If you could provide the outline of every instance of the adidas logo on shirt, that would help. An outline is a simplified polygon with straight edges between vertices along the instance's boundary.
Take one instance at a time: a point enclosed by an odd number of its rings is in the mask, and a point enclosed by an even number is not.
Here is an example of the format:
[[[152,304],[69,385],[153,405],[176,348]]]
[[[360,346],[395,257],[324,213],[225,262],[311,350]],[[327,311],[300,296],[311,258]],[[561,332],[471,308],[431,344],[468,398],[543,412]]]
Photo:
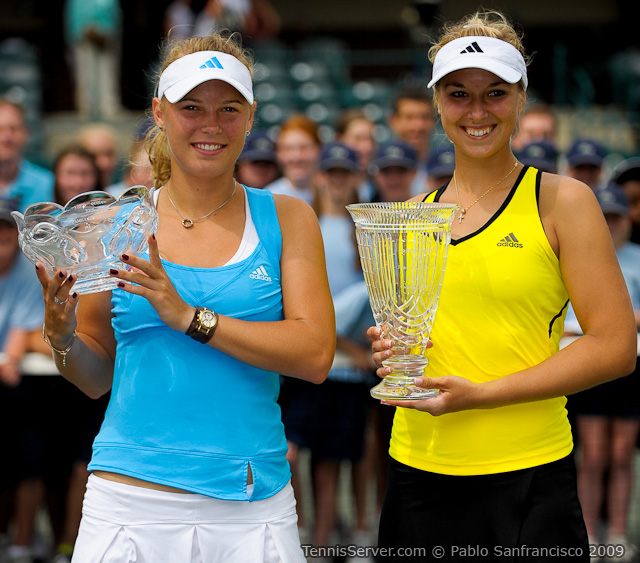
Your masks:
[[[460,52],[460,54],[471,53],[482,53],[484,52],[480,47],[477,42],[474,41],[465,49]]]
[[[223,67],[216,57],[214,56],[205,63],[198,68],[204,69],[202,68],[214,68],[223,69]]]
[[[496,245],[500,247],[500,246],[516,248],[523,248],[523,244],[520,243],[513,233],[511,233],[502,239]]]
[[[255,279],[265,281],[272,281],[272,279],[268,274],[266,270],[262,264],[261,266],[252,272],[249,277],[252,279]]]

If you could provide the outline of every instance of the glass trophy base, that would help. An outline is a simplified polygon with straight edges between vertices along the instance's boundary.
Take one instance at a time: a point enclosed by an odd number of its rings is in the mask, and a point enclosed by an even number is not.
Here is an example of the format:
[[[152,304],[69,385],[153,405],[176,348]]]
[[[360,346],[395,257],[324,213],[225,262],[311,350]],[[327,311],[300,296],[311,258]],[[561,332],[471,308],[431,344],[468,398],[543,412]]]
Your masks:
[[[117,286],[118,279],[114,278],[108,274],[100,274],[98,275],[85,277],[77,280],[73,287],[72,291],[74,291],[81,295],[86,294],[96,293],[104,291],[110,291],[116,288]]]
[[[71,289],[81,295],[86,294],[96,293],[104,291],[110,291],[117,288],[117,284],[120,280],[103,271],[90,273],[83,272]],[[127,268],[122,262],[116,261],[112,261],[107,267],[121,270]],[[68,273],[74,273],[72,269]]]
[[[392,368],[393,372],[385,377],[379,384],[372,388],[370,392],[371,396],[377,399],[394,400],[409,400],[433,398],[438,395],[439,389],[424,389],[413,384],[413,378],[424,375],[424,369],[428,365],[428,361],[424,356],[418,355],[398,355],[391,357],[383,362],[383,366]]]

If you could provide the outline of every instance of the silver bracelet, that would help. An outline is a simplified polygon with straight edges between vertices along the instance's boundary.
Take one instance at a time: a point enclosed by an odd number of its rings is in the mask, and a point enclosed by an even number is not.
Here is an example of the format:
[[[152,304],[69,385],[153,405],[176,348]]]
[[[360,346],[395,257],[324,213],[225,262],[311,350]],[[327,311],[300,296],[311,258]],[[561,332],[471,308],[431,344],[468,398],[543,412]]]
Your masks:
[[[62,357],[62,363],[63,367],[66,367],[66,356],[70,350],[75,341],[77,334],[75,330],[73,332],[71,341],[65,350],[60,350],[54,347],[49,340],[45,332],[45,326],[43,323],[42,333],[43,339],[51,349],[52,351],[56,353]]]

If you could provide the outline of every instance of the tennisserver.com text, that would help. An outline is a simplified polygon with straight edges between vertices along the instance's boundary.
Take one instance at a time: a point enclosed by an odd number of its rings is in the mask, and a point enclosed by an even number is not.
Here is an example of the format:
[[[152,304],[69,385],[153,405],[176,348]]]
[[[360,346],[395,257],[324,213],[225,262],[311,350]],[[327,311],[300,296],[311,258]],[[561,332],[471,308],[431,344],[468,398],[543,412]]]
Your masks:
[[[424,557],[427,553],[427,549],[418,547],[410,548],[388,548],[373,546],[366,546],[350,544],[346,545],[318,546],[303,544],[302,549],[305,557],[313,557],[330,558],[335,557],[339,558],[350,557],[356,558],[379,557]]]

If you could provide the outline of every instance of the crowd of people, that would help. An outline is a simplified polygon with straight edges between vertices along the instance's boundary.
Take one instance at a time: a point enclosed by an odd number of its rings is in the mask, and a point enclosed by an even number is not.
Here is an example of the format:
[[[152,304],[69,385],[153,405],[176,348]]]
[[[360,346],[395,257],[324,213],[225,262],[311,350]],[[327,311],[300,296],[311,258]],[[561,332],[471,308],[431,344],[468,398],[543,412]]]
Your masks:
[[[640,156],[623,159],[612,170],[606,167],[607,148],[596,136],[576,138],[560,149],[553,107],[526,100],[526,62],[517,36],[502,19],[478,15],[450,28],[433,52],[433,88],[399,88],[388,109],[389,141],[377,143],[374,124],[360,107],[346,108],[335,124],[333,141],[322,143],[318,124],[302,113],[287,118],[274,138],[256,122],[249,59],[236,41],[211,33],[217,20],[232,28],[246,25],[249,17],[217,0],[196,17],[186,0],[172,3],[165,25],[180,42],[165,57],[150,118],[141,118],[125,151],[106,122],[79,128],[74,143],[61,149],[47,170],[24,159],[29,137],[22,105],[0,97],[0,418],[9,462],[0,469],[0,562],[18,563],[117,560],[136,546],[138,561],[192,560],[303,561],[298,544],[400,547],[446,545],[517,545],[519,532],[532,545],[553,541],[565,546],[624,545],[623,561],[635,557],[628,521],[634,460],[640,428],[639,377],[625,352],[634,310],[636,334],[640,325]],[[377,338],[347,204],[412,200],[460,204],[453,231],[453,247],[430,358],[441,383],[427,377],[418,384],[440,388],[439,402],[380,403],[369,396],[391,343]],[[116,197],[129,186],[153,187],[161,224],[143,257],[122,256],[131,269],[110,271],[119,281],[115,292],[77,296],[74,276],[62,271],[51,279],[22,255],[12,214],[40,201],[67,202],[80,193],[102,189]],[[483,241],[508,235],[528,238],[537,263],[514,262],[514,279]],[[529,351],[505,345],[506,353],[486,355],[493,341],[505,338],[491,318],[509,322],[510,339],[522,343],[544,319],[551,321],[531,339]],[[449,62],[472,37],[506,64]],[[348,471],[350,515],[342,514],[337,490],[345,467]],[[486,254],[500,281],[492,288],[474,257]],[[53,544],[44,546],[37,522],[39,513],[48,515]],[[213,55],[230,71],[214,68],[195,80],[194,75]],[[520,503],[520,491],[539,483],[534,500]],[[599,283],[609,287],[610,301],[598,306]],[[542,438],[523,423],[555,430]],[[565,328],[554,322],[570,304]],[[511,432],[521,431],[527,441],[514,445]],[[620,351],[615,363],[604,350],[609,345]],[[264,21],[278,27],[264,2]],[[525,304],[515,297],[518,290],[530,296]],[[572,455],[572,430],[579,449]],[[424,538],[425,526],[438,535]],[[154,524],[142,529],[150,513]]]

